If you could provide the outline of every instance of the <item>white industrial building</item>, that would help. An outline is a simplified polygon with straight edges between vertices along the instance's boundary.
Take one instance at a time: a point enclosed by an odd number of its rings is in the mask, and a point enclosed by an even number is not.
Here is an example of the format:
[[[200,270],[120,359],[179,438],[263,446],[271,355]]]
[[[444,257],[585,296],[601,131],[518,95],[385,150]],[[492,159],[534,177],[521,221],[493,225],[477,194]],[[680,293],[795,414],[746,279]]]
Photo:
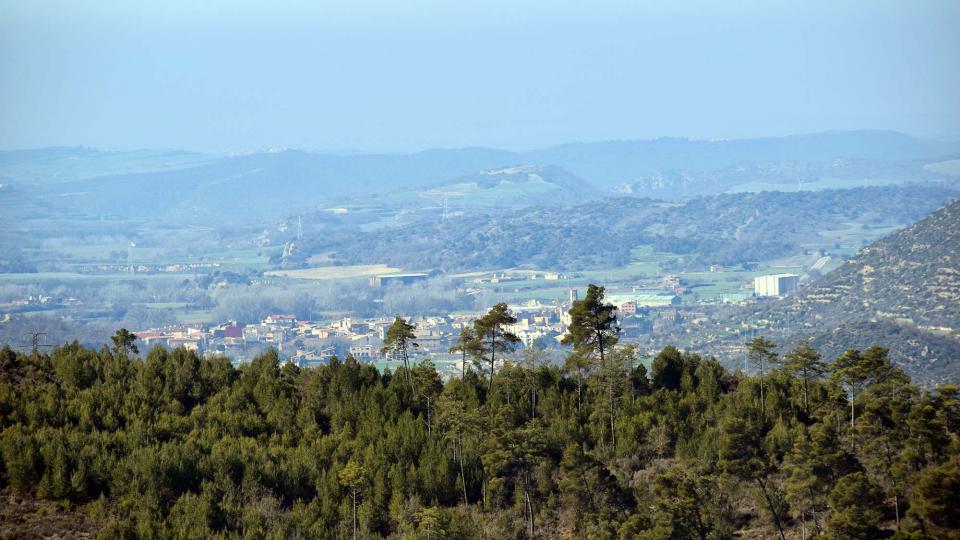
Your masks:
[[[796,290],[799,280],[799,276],[795,274],[774,274],[770,275],[758,276],[754,278],[754,291],[756,296],[781,296],[787,294]]]

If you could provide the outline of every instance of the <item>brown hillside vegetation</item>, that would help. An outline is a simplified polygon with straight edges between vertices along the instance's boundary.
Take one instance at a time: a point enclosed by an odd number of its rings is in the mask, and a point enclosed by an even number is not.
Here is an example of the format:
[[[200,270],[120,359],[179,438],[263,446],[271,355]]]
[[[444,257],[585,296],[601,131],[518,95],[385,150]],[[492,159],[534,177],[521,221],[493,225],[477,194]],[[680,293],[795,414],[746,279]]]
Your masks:
[[[839,355],[848,347],[863,347],[878,343],[889,344],[893,358],[916,380],[935,385],[958,380],[960,376],[960,200],[940,209],[907,228],[870,245],[840,267],[797,294],[771,304],[764,304],[751,316],[771,321],[775,332],[807,338],[827,355]]]

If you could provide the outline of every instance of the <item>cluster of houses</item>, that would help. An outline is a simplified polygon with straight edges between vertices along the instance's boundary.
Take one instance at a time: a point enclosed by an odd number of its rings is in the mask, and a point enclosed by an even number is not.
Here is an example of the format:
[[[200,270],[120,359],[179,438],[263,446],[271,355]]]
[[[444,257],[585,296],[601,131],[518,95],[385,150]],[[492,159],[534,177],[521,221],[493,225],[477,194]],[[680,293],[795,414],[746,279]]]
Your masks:
[[[375,363],[385,359],[381,353],[386,333],[394,317],[359,319],[348,317],[327,321],[298,320],[293,314],[270,314],[259,322],[251,324],[229,321],[211,326],[199,324],[171,326],[135,332],[145,351],[158,345],[170,348],[184,347],[206,356],[224,355],[237,364],[246,362],[269,349],[275,349],[283,360],[305,367],[327,363],[332,356],[343,358],[349,355],[362,362]],[[517,336],[524,347],[558,347],[569,323],[568,304],[559,302],[547,304],[533,300],[509,307],[517,322],[504,328]],[[472,324],[482,313],[439,316],[414,316],[406,319],[416,326],[416,347],[410,351],[414,357],[430,356],[434,358],[448,357],[449,349],[456,343],[463,328]],[[636,301],[626,301],[617,305],[622,338],[628,340],[652,332],[658,325],[675,323],[682,315],[673,311],[667,313],[637,305]]]
[[[350,355],[361,361],[374,362],[382,358],[381,350],[386,332],[393,320],[388,317],[362,320],[346,317],[331,321],[301,321],[291,314],[271,314],[255,325],[230,321],[212,326],[196,325],[179,325],[134,332],[145,349],[158,345],[171,348],[182,347],[207,355],[224,355],[239,363],[247,361],[270,348],[276,349],[282,358],[303,366],[326,362],[333,356],[343,357]],[[562,305],[544,305],[534,301],[510,307],[517,322],[505,328],[519,337],[524,347],[531,347],[539,343],[546,347],[555,346],[565,334],[569,316]],[[456,342],[463,327],[470,325],[479,314],[452,314],[447,316],[411,317],[407,320],[416,326],[416,348],[411,352],[415,355],[444,355]],[[625,322],[636,317],[635,313],[625,317]]]
[[[82,301],[76,298],[71,297],[65,298],[38,294],[29,296],[22,298],[14,299],[5,303],[0,303],[0,312],[11,313],[22,311],[28,311],[50,309],[69,306],[72,307],[82,305]]]
[[[332,356],[345,357],[349,355],[361,361],[374,362],[382,358],[381,351],[385,335],[394,318],[388,317],[362,320],[348,317],[330,321],[312,321],[298,320],[293,314],[270,314],[257,324],[246,324],[230,321],[212,326],[196,325],[179,325],[134,332],[145,349],[158,345],[171,348],[182,347],[207,355],[225,355],[240,364],[272,347],[287,361],[306,366],[327,362]],[[415,356],[432,355],[444,355],[456,342],[463,327],[472,324],[473,319],[481,314],[454,314],[446,316],[409,317],[408,321],[416,326],[416,347],[411,351]],[[544,306],[537,303],[511,307],[518,321],[507,329],[520,338],[524,346],[531,346],[538,340],[559,340],[566,330],[564,319],[567,315],[561,306]]]

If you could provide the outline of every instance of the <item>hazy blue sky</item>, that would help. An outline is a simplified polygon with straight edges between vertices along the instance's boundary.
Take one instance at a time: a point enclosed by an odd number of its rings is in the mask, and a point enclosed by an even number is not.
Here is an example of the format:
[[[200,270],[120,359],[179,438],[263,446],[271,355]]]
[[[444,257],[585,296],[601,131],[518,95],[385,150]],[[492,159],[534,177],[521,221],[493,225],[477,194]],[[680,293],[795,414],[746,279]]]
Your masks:
[[[222,151],[281,146],[313,149],[394,151],[473,145],[527,148],[562,142],[666,136],[737,137],[855,128],[891,128],[927,136],[960,137],[960,1],[754,1],[681,2],[488,1],[483,3],[394,1],[305,2],[91,1],[0,0],[0,149],[72,144],[112,148],[167,147]]]

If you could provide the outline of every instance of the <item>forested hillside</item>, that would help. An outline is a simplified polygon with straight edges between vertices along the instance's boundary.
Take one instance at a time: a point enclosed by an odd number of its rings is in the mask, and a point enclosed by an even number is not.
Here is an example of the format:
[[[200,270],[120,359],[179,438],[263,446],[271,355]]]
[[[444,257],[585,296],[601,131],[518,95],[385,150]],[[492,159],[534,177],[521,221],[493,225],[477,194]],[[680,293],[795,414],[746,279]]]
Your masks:
[[[763,377],[731,373],[714,360],[665,348],[646,370],[625,347],[592,357],[590,335],[578,337],[568,370],[538,362],[535,352],[505,363],[491,379],[477,369],[444,383],[429,363],[382,374],[349,358],[314,370],[279,364],[272,353],[236,369],[224,358],[204,360],[185,350],[152,350],[142,359],[133,356],[120,332],[113,350],[64,345],[46,355],[0,350],[0,481],[7,509],[0,513],[0,536],[98,532],[104,538],[366,538],[805,538],[820,533],[829,538],[960,539],[960,390],[955,386],[922,393],[890,362],[884,348],[850,351],[833,362],[804,347],[777,358],[763,339],[752,344],[750,358]]]
[[[953,199],[958,192],[936,188],[913,186],[909,187],[879,187],[794,193],[774,192],[728,194],[697,198],[681,203],[622,197],[584,204],[570,208],[533,208],[489,215],[466,216],[441,222],[431,221],[377,232],[337,233],[306,238],[298,255],[303,261],[312,254],[327,253],[336,261],[344,264],[381,263],[409,269],[475,270],[521,266],[569,270],[612,267],[629,263],[631,248],[651,244],[657,251],[684,254],[693,265],[734,264],[775,258],[799,251],[804,244],[818,238],[818,231],[845,227],[850,221],[872,227],[911,223]]]

